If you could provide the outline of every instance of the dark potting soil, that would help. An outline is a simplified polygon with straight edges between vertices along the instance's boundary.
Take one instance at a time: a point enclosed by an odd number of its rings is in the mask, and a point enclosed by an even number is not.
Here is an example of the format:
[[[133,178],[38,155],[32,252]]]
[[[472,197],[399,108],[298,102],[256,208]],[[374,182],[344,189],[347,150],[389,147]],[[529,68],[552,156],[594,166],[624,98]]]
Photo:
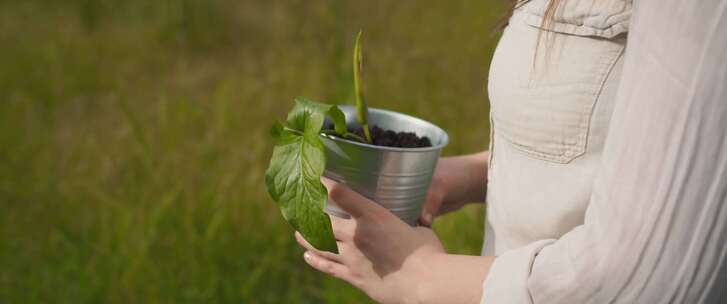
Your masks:
[[[421,137],[417,136],[414,132],[397,132],[390,130],[386,130],[374,125],[370,130],[373,144],[379,146],[406,148],[412,148],[431,147],[432,145],[430,140],[427,136]],[[353,133],[365,139],[365,135],[362,127],[357,127],[349,130],[349,132]]]

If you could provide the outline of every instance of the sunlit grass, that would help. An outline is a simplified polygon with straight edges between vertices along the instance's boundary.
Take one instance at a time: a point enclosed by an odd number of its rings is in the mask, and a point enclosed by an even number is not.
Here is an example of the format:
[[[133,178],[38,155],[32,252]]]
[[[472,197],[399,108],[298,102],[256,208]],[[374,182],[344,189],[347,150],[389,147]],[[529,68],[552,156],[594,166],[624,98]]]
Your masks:
[[[226,1],[0,1],[0,193],[0,303],[75,303],[98,302],[123,303],[189,303],[212,302],[247,303],[359,303],[369,301],[359,291],[307,268],[290,230],[265,192],[263,177],[272,146],[267,130],[274,119],[283,117],[297,95],[333,102],[348,103],[351,96],[349,64],[353,33],[362,28],[366,30],[367,89],[369,106],[404,111],[435,122],[450,131],[451,143],[444,154],[470,153],[486,148],[488,132],[485,82],[494,40],[489,31],[502,9],[481,1]],[[482,239],[482,205],[439,219],[436,227],[450,252],[478,254]]]

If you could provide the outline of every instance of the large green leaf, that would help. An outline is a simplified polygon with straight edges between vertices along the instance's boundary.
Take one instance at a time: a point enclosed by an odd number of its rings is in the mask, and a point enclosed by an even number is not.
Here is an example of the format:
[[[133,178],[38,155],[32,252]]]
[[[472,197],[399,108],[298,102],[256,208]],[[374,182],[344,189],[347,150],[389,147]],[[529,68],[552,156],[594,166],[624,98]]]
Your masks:
[[[312,245],[321,250],[337,252],[336,244],[332,231],[330,220],[324,210],[327,199],[327,190],[320,181],[321,176],[325,168],[325,160],[324,147],[319,136],[325,117],[332,111],[341,111],[337,107],[313,102],[303,98],[297,98],[295,107],[288,115],[288,129],[277,123],[273,128],[273,134],[277,140],[266,176],[266,184],[270,195],[279,205],[285,219]]]

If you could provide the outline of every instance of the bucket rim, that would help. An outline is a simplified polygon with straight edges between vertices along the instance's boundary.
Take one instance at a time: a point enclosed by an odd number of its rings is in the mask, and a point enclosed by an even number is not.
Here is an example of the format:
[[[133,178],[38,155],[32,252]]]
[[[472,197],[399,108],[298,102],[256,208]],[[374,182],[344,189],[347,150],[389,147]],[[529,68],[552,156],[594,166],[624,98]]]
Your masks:
[[[438,126],[426,120],[413,116],[399,112],[377,108],[368,108],[369,113],[374,113],[403,116],[404,117],[411,120],[415,120],[421,123],[432,126],[437,130],[442,133],[439,143],[430,147],[408,148],[380,146],[353,141],[328,134],[320,133],[320,136],[333,141],[352,145],[367,149],[383,151],[402,152],[427,152],[441,150],[448,144],[449,140],[448,133]],[[336,105],[342,109],[355,109],[355,107],[351,105]]]

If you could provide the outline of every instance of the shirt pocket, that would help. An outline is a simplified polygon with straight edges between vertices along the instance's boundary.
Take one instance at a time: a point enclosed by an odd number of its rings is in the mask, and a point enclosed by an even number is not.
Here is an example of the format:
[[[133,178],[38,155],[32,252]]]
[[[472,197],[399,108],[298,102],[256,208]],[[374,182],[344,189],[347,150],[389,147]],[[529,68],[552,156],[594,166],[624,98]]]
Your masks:
[[[517,150],[537,159],[558,163],[568,163],[585,153],[592,113],[606,78],[624,49],[625,39],[608,39],[571,35],[560,33],[550,33],[545,41],[539,35],[539,31],[514,17],[501,38],[492,61],[488,86],[491,108],[492,127],[497,138],[505,140]],[[541,44],[534,55],[540,37]]]

